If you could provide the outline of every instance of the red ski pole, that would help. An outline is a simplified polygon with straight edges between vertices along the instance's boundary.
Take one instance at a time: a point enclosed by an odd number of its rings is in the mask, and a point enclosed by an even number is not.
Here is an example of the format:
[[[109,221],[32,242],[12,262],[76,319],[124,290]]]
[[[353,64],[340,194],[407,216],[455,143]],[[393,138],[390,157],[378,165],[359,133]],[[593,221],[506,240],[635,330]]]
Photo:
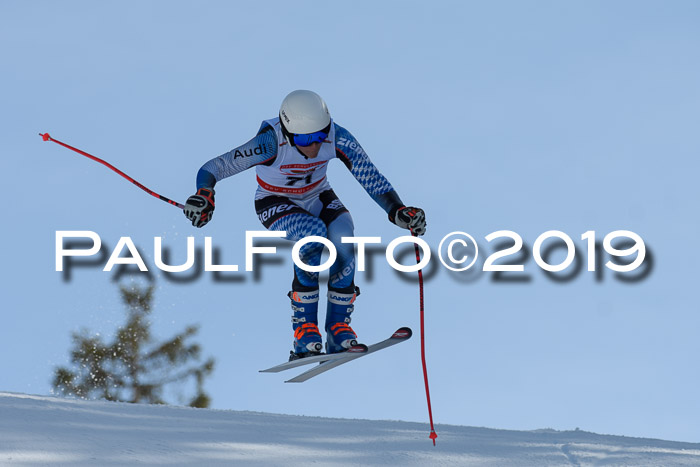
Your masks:
[[[425,389],[431,430],[429,437],[433,442],[435,447],[437,435],[434,428],[429,387],[426,362],[425,353],[424,317],[424,290],[422,269],[418,270],[420,297],[420,330],[421,352],[422,365],[425,385]],[[419,246],[414,243],[417,264],[421,262]],[[417,235],[412,231],[412,235],[417,237]]]
[[[81,150],[64,143],[51,137],[47,132],[43,134],[39,134],[43,139],[45,141],[51,141],[76,152],[104,165],[134,184],[151,195],[157,198],[181,209],[184,209],[184,205],[172,200],[153,191],[143,185],[107,162],[101,159]]]

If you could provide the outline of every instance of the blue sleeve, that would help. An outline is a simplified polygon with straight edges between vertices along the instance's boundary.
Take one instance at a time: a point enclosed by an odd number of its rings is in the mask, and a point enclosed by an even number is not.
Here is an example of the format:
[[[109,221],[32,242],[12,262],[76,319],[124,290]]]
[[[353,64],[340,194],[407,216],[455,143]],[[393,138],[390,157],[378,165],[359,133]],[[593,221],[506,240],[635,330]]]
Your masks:
[[[205,163],[198,172],[196,182],[198,189],[204,187],[213,188],[218,181],[260,164],[268,163],[274,160],[277,154],[278,144],[275,129],[264,122],[257,135],[248,142],[232,150]]]
[[[342,161],[375,202],[391,216],[403,204],[397,193],[389,182],[379,171],[369,158],[361,146],[350,132],[335,123],[335,141],[336,157]]]

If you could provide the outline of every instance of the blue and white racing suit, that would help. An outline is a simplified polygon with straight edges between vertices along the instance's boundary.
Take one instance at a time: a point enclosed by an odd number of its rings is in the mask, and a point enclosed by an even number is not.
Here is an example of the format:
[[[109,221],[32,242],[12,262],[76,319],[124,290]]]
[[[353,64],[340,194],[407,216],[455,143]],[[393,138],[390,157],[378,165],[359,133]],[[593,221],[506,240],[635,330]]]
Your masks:
[[[256,167],[258,186],[255,196],[255,208],[261,222],[268,230],[285,231],[287,240],[296,241],[309,236],[327,237],[334,245],[339,255],[329,271],[329,290],[342,293],[354,293],[355,256],[353,243],[341,243],[341,237],[353,236],[354,226],[349,212],[334,193],[326,177],[327,165],[332,158],[340,159],[375,202],[391,216],[403,204],[395,190],[374,165],[360,145],[347,130],[333,122],[328,138],[323,142],[317,157],[308,159],[299,150],[288,143],[282,132],[278,117],[263,122],[256,136],[245,144],[209,161],[202,166],[197,175],[197,188],[213,188],[217,182],[252,167]],[[292,291],[304,292],[318,289],[318,273],[305,271],[295,265]],[[300,259],[307,265],[316,266],[320,264],[323,245],[313,241],[301,248]]]

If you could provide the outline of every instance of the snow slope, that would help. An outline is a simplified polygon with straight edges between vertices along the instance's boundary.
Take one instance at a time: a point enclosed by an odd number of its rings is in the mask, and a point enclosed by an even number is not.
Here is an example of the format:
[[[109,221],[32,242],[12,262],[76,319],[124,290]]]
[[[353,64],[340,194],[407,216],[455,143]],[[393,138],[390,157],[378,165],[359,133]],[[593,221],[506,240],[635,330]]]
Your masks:
[[[580,431],[560,432],[549,430],[525,432],[454,426],[436,426],[439,436],[436,448],[429,441],[427,424],[401,422],[318,418],[247,412],[224,411],[62,399],[53,397],[0,393],[0,465],[233,465],[394,465],[545,466],[586,465],[700,465],[700,444],[601,435]]]

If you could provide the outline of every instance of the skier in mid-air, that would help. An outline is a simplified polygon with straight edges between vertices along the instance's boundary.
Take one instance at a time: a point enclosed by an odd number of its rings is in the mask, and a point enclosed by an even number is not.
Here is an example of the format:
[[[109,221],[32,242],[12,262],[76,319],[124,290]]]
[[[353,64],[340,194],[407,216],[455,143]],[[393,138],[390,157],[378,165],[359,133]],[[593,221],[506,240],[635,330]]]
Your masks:
[[[283,100],[278,117],[264,121],[255,137],[248,142],[204,164],[197,173],[197,193],[187,199],[184,212],[194,227],[202,227],[211,220],[215,206],[214,187],[217,182],[252,167],[256,167],[258,186],[255,196],[255,209],[262,224],[269,230],[286,232],[286,240],[297,241],[309,236],[320,236],[330,239],[337,251],[337,259],[329,270],[328,301],[325,324],[327,353],[343,352],[357,343],[357,335],[349,325],[359,288],[354,285],[355,259],[354,244],[341,242],[341,238],[353,236],[354,226],[350,214],[333,191],[326,177],[327,163],[334,158],[340,159],[377,204],[386,211],[391,222],[422,236],[427,228],[423,209],[405,206],[387,179],[378,171],[360,145],[350,133],[332,120],[326,104],[320,96],[310,91],[298,90],[291,93]],[[288,295],[291,300],[294,340],[290,360],[320,353],[323,348],[317,315],[320,294],[318,273],[305,271],[295,265],[292,290]],[[300,249],[300,259],[309,266],[319,266],[324,245],[313,241]]]

